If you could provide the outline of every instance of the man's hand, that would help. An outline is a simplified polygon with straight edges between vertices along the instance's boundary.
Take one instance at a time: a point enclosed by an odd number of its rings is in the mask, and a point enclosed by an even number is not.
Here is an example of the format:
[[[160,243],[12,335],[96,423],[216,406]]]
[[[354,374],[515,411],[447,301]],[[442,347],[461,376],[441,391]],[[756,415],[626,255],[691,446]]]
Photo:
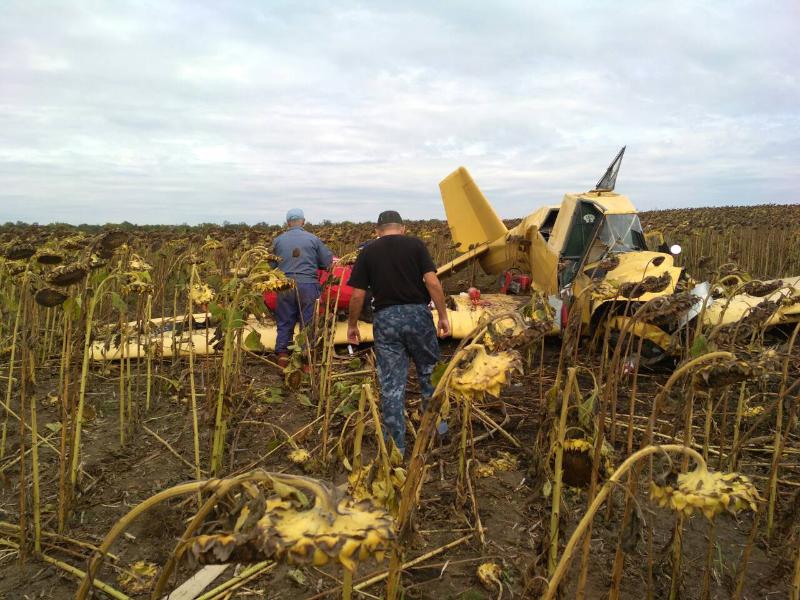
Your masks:
[[[357,345],[360,344],[360,335],[358,327],[358,320],[361,314],[366,294],[365,290],[353,287],[352,293],[349,305],[348,328],[348,343]]]
[[[444,317],[440,316],[438,320],[437,329],[438,335],[440,338],[444,338],[450,336],[451,330],[449,320],[446,315]]]
[[[437,331],[440,338],[448,337],[451,333],[451,330],[447,312],[444,294],[441,284],[435,272],[432,271],[424,274],[423,279],[426,287],[430,295],[436,309],[439,318],[438,319]]]

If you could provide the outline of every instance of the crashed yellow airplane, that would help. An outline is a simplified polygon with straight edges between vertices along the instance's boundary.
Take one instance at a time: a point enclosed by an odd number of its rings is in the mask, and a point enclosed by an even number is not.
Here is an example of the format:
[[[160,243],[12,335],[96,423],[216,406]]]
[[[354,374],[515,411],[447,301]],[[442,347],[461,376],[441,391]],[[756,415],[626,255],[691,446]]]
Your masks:
[[[728,276],[721,284],[697,283],[673,261],[681,247],[666,248],[648,249],[637,211],[628,198],[613,191],[624,152],[624,146],[593,190],[577,194],[565,194],[560,205],[547,205],[533,212],[512,229],[507,229],[464,167],[458,168],[439,184],[452,236],[463,255],[438,269],[438,274],[443,277],[476,259],[486,273],[495,274],[514,268],[530,273],[534,290],[547,298],[556,315],[557,330],[564,329],[567,314],[579,314],[583,333],[591,336],[602,323],[609,323],[614,330],[628,326],[629,331],[648,340],[655,357],[678,350],[675,333],[698,317],[707,326],[721,332],[727,324],[737,324],[737,335],[751,332],[756,324],[767,327],[798,322],[800,318],[800,277],[763,281],[747,281],[743,275]],[[636,310],[655,297],[664,300],[649,305],[651,318],[634,320]]]
[[[617,175],[624,152],[623,147],[593,191],[565,195],[560,204],[541,207],[522,220],[509,231],[463,166],[446,177],[439,185],[452,237],[462,255],[437,269],[438,276],[445,277],[476,260],[487,274],[497,274],[517,268],[531,275],[534,292],[553,308],[552,334],[559,334],[567,326],[567,315],[579,315],[582,335],[591,335],[606,323],[614,330],[624,329],[644,339],[643,356],[653,361],[679,351],[678,332],[699,317],[705,325],[722,332],[726,325],[735,325],[735,335],[746,334],[756,327],[793,323],[800,320],[800,277],[763,281],[746,281],[740,276],[728,276],[721,285],[695,282],[673,261],[680,248],[649,250],[635,207],[628,198],[614,191]],[[121,346],[99,339],[92,347],[95,360],[114,360],[123,356],[142,357],[148,347],[163,355],[188,354],[190,347],[197,355],[218,352],[220,340],[216,326],[206,326],[208,315],[194,314],[191,329],[185,317],[153,319],[148,337],[143,335],[135,322],[129,324],[129,341]],[[449,297],[448,311],[454,338],[463,338],[488,317],[518,309],[527,298],[486,293],[478,303],[463,295]],[[243,340],[256,331],[263,349],[273,350],[277,331],[273,319],[251,317],[245,322]],[[646,305],[655,313],[648,318],[634,317],[636,310],[657,297],[664,300]],[[334,338],[337,344],[347,344],[346,323],[338,323]],[[360,322],[361,341],[372,341],[372,324]]]

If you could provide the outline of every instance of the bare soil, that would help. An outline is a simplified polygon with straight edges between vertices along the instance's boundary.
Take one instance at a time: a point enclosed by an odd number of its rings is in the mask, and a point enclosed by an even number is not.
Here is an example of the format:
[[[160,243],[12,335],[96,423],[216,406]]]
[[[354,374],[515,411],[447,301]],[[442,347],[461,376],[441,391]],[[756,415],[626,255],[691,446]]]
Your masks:
[[[406,598],[495,598],[498,592],[485,589],[476,578],[476,566],[488,560],[503,566],[504,597],[520,596],[544,567],[550,504],[544,495],[533,443],[542,423],[542,391],[551,386],[560,345],[549,340],[544,347],[544,371],[540,373],[535,362],[530,375],[518,377],[502,396],[510,419],[505,428],[524,444],[519,450],[498,434],[476,444],[473,457],[483,463],[505,450],[519,457],[519,468],[474,481],[480,516],[485,532],[485,546],[479,542],[469,498],[461,505],[456,493],[457,443],[439,450],[423,490],[415,537],[407,552],[410,559],[473,533],[473,538],[405,572]],[[136,399],[140,416],[120,448],[116,381],[119,365],[94,364],[89,394],[93,416],[85,428],[82,489],[64,535],[96,545],[117,520],[139,502],[168,487],[192,479],[192,470],[146,429],[156,433],[186,461],[192,461],[193,447],[185,363],[164,360],[155,373],[181,382],[177,390],[159,377],[149,413],[144,411],[142,365],[134,365]],[[287,390],[279,402],[267,403],[256,398],[256,390],[282,387],[282,378],[272,366],[250,357],[241,368],[242,391],[227,439],[226,471],[233,473],[254,467],[304,474],[286,459],[287,446],[276,448],[286,438],[273,425],[291,433],[315,419],[317,408],[299,403],[297,394]],[[116,559],[108,561],[99,577],[117,588],[119,573],[140,559],[163,565],[196,506],[191,500],[164,504],[142,516],[111,548]],[[639,499],[645,520],[644,539],[626,559],[622,598],[642,598],[646,579],[646,548],[650,542],[659,559],[652,574],[657,598],[666,597],[670,579],[669,548],[675,518],[671,513],[652,507],[641,493]],[[76,578],[29,556],[22,560],[8,552],[0,565],[0,598],[72,598],[77,588]],[[234,597],[309,598],[337,588],[338,569],[280,566],[243,587]],[[611,507],[595,520],[590,547],[587,598],[606,597],[620,527],[622,492],[613,495]],[[729,597],[739,558],[752,524],[752,516],[718,518],[711,597]],[[768,552],[762,540],[757,541],[749,561],[744,598],[786,597],[788,553]],[[684,598],[700,598],[710,524],[700,515],[688,520],[684,536]],[[55,453],[44,447],[40,450],[44,529],[54,531],[58,467]],[[322,464],[318,430],[297,439],[314,457],[304,473],[341,483],[347,475],[334,454],[328,465]],[[40,376],[36,391],[39,408],[39,428],[57,445],[58,435],[48,433],[47,424],[59,421],[57,406],[47,400],[57,377],[57,366],[51,365],[49,379]],[[7,468],[0,500],[0,521],[18,523],[17,467]],[[586,490],[568,489],[564,496],[563,528],[569,533],[586,509]],[[50,555],[85,570],[88,552],[51,538],[43,550]],[[638,401],[645,406],[669,371],[641,375]],[[208,453],[213,417],[205,400],[201,429],[204,464]],[[213,357],[197,364],[197,381],[202,383],[217,361]],[[572,598],[578,577],[577,558],[562,597]],[[409,388],[409,408],[412,412],[419,400],[413,376]],[[15,456],[18,433],[11,422],[9,456]],[[497,401],[486,409],[499,422],[504,420]],[[362,566],[355,580],[381,568],[372,564]],[[382,583],[366,590],[374,596],[383,596]],[[178,574],[176,584],[191,574],[185,565]],[[338,433],[344,419],[335,417],[332,429]],[[624,447],[624,430],[620,429],[617,451]],[[477,422],[473,426],[475,436],[485,432]],[[452,344],[444,346],[444,353],[453,352]],[[460,427],[454,418],[453,433]],[[368,443],[367,455],[375,451]]]

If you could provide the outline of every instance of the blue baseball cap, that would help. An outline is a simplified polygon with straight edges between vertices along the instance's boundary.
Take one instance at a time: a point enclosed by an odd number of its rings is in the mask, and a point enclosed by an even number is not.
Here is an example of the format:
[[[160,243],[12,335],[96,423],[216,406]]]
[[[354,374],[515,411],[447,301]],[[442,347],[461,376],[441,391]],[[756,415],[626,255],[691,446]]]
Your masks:
[[[296,220],[304,219],[304,213],[302,209],[296,208],[292,208],[287,212],[286,217],[286,221],[288,222]]]

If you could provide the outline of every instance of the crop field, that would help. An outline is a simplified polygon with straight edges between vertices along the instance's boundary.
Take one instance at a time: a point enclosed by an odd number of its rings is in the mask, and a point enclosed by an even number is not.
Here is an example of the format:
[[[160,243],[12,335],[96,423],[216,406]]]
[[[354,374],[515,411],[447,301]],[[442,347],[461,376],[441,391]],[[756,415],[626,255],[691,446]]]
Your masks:
[[[248,316],[269,321],[262,295],[290,285],[269,261],[278,226],[89,226],[5,224],[0,236],[0,598],[257,598],[623,598],[627,599],[800,598],[800,326],[765,327],[770,308],[765,303],[733,329],[686,327],[676,356],[649,367],[641,365],[642,342],[625,330],[583,337],[573,318],[562,336],[546,336],[552,316],[535,294],[519,298],[520,311],[483,323],[464,340],[442,340],[436,394],[424,411],[413,370],[406,403],[411,443],[405,460],[384,443],[379,416],[379,389],[370,344],[349,349],[332,343],[339,315],[331,303],[321,305],[312,344],[296,344],[288,369],[282,371],[249,328]],[[733,292],[729,277],[758,296],[762,280],[800,275],[800,205],[665,210],[640,214],[646,235],[657,231],[684,250],[675,260],[699,281],[708,280],[720,299]],[[345,222],[309,225],[345,263],[373,233],[372,225]],[[425,241],[437,265],[457,256],[445,221],[415,221],[407,229]],[[475,285],[486,293],[497,291],[497,281],[471,265],[442,282],[450,295]],[[137,357],[105,360],[102,352],[153,336]],[[436,435],[437,419],[447,419],[448,434]],[[789,294],[779,302],[797,304],[800,297]],[[651,310],[671,311],[668,301]]]

